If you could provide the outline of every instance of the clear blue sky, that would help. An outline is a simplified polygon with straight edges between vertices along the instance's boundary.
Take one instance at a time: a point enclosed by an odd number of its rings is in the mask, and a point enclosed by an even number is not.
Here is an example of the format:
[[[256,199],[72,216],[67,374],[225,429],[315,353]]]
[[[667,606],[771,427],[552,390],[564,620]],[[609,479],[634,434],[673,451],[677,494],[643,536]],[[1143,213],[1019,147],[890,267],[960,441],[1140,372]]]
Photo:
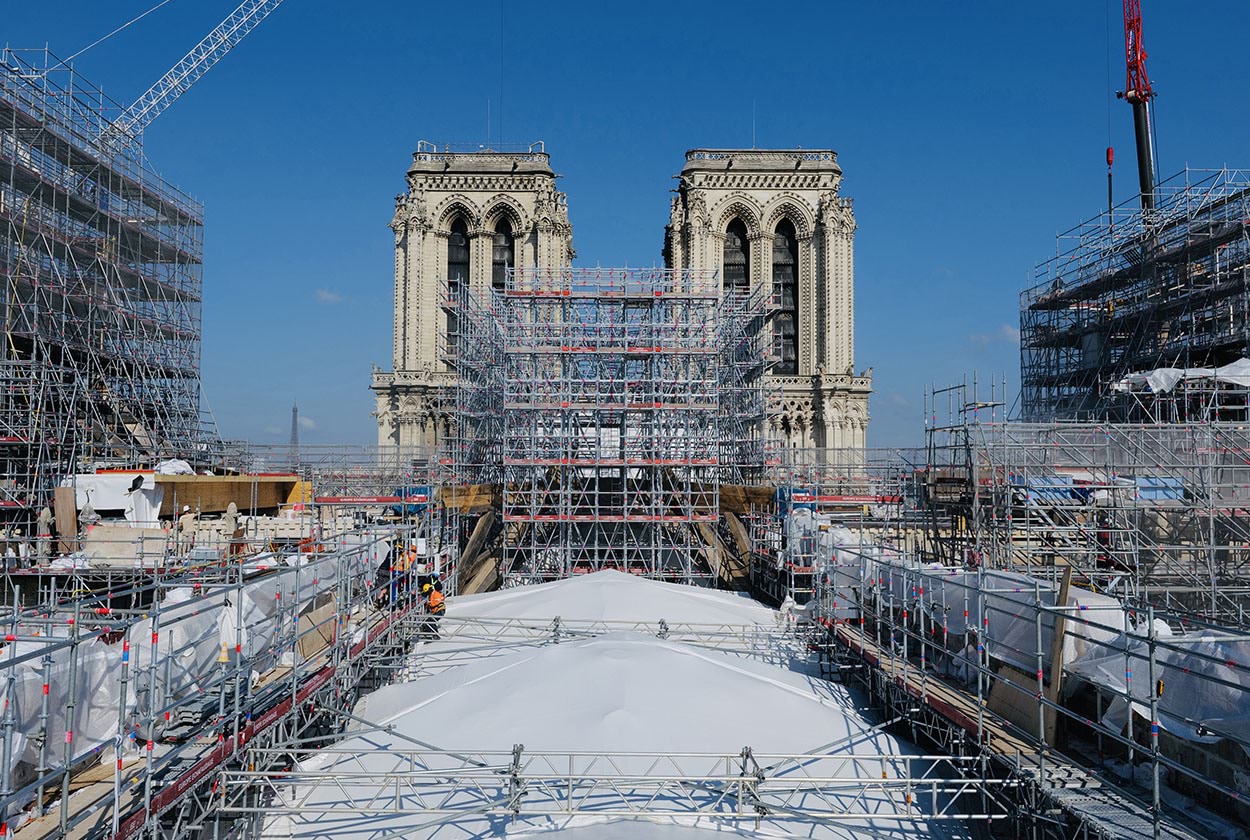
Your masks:
[[[580,264],[658,264],[670,189],[686,148],[750,146],[752,103],[756,102],[758,146],[836,148],[856,207],[857,363],[876,370],[869,443],[892,446],[921,440],[923,389],[977,370],[1018,382],[1018,295],[1032,266],[1054,250],[1054,236],[1103,206],[1109,98],[1124,82],[1119,0],[1038,0],[1031,2],[644,3],[509,3],[502,11],[503,139],[509,144],[544,139],[569,200]],[[307,442],[374,442],[369,364],[390,365],[393,237],[387,225],[416,141],[483,142],[489,99],[493,138],[499,133],[501,36],[499,3],[289,0],[147,131],[147,153],[164,176],[206,203],[203,380],[223,435],[267,442],[286,441],[292,399],[299,398]],[[1250,165],[1250,117],[1241,100],[1246,67],[1232,34],[1250,30],[1250,4],[1228,0],[1145,0],[1145,38],[1157,99],[1159,157],[1164,175],[1185,166]],[[76,61],[77,69],[120,101],[136,97],[235,6],[234,0],[176,0]],[[0,41],[71,54],[157,0],[67,0],[50,4],[8,0],[0,24]],[[1110,102],[1118,201],[1132,196],[1135,179],[1128,105]]]

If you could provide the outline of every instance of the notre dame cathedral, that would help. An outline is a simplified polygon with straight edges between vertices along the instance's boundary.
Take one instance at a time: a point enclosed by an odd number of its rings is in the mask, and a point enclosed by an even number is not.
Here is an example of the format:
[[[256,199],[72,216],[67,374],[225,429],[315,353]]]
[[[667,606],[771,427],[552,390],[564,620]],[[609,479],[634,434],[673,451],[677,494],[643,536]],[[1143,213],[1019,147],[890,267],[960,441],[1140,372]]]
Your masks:
[[[842,172],[831,150],[688,150],[664,235],[663,255],[668,268],[717,270],[727,291],[770,283],[778,307],[772,318],[776,361],[770,377],[779,402],[770,420],[770,434],[790,447],[864,448],[872,372],[854,372],[854,216],[850,199],[839,195]],[[449,419],[439,413],[437,394],[455,376],[440,358],[439,338],[446,316],[439,302],[444,284],[467,284],[474,293],[502,287],[509,267],[568,268],[575,254],[566,196],[558,191],[548,155],[539,144],[525,152],[446,152],[422,142],[407,173],[407,191],[397,197],[392,227],[395,237],[394,329],[393,372],[373,371],[380,445],[434,446],[446,431]]]

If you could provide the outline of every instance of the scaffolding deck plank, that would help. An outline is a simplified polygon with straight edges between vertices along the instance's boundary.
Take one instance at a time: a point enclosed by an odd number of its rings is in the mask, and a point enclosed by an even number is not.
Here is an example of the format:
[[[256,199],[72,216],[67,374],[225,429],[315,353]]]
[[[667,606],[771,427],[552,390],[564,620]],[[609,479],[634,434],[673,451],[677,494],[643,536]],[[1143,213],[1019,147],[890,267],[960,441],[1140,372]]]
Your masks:
[[[1036,781],[1054,803],[1102,836],[1119,840],[1136,840],[1154,835],[1154,822],[1148,808],[1119,788],[1109,784],[1070,759],[1052,752],[1041,755],[1040,744],[1010,731],[1008,722],[979,705],[977,698],[934,675],[923,672],[913,664],[884,653],[871,636],[858,627],[839,623],[834,630],[835,637],[871,665],[888,674],[912,696],[925,703],[944,718],[976,738],[979,723],[984,734],[983,743],[993,756],[1028,778]],[[1168,815],[1160,819],[1160,837],[1176,840],[1200,840],[1207,835],[1179,824]]]

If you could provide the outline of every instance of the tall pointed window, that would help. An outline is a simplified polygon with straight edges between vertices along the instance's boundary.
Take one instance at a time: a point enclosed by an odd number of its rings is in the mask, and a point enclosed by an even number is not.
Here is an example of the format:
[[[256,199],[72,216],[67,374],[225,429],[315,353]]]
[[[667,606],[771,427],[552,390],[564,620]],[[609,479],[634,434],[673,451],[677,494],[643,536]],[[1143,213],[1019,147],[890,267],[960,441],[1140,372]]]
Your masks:
[[[496,226],[493,239],[492,260],[492,287],[496,290],[501,291],[505,288],[507,271],[515,266],[515,243],[512,226],[506,217],[501,219]]]
[[[778,306],[773,322],[774,351],[779,361],[772,370],[779,375],[798,375],[798,244],[794,225],[787,219],[783,219],[778,225],[775,232],[772,255],[773,275],[773,290]]]
[[[461,293],[469,284],[469,246],[467,225],[463,218],[458,218],[452,223],[447,246],[447,278],[449,298],[446,317],[447,349],[451,355],[456,355],[459,343],[459,324],[455,308],[458,304]]]
[[[725,291],[747,291],[749,287],[750,248],[745,224],[736,217],[730,223],[726,232],[723,251],[723,286]]]

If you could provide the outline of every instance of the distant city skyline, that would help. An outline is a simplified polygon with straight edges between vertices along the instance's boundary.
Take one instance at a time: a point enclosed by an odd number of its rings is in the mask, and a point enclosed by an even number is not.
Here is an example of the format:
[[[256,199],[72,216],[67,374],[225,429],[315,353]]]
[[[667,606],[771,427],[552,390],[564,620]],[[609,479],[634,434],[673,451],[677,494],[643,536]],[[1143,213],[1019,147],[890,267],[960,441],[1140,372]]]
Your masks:
[[[299,393],[298,435],[306,443],[376,441],[369,366],[390,360],[393,238],[387,226],[416,142],[498,142],[517,143],[545,140],[569,203],[578,265],[658,265],[673,177],[687,148],[740,146],[836,148],[856,213],[857,366],[875,368],[869,445],[920,443],[923,434],[922,391],[977,371],[1018,384],[1018,296],[1033,266],[1054,252],[1054,233],[1097,213],[1106,203],[1104,148],[1114,144],[1116,201],[1132,198],[1135,182],[1130,114],[1113,93],[1125,85],[1119,2],[920,4],[814,4],[788,8],[770,27],[755,6],[642,4],[601,8],[559,3],[502,12],[494,3],[474,10],[475,26],[467,28],[462,7],[416,7],[387,0],[354,4],[287,2],[147,131],[146,152],[160,173],[206,205],[203,369],[207,397],[223,436],[272,443],[288,441],[291,392]],[[1193,48],[1215,23],[1236,32],[1250,22],[1250,6],[1221,0],[1199,7],[1145,3],[1145,41],[1155,88],[1161,178],[1185,166],[1250,165],[1246,116],[1233,106],[1240,66],[1234,50]],[[76,69],[123,103],[139,94],[236,5],[232,0],[195,3],[173,2],[75,60]],[[67,56],[150,6],[151,2],[71,0],[52,7],[28,3],[5,11],[5,40],[12,46],[43,46]]]

